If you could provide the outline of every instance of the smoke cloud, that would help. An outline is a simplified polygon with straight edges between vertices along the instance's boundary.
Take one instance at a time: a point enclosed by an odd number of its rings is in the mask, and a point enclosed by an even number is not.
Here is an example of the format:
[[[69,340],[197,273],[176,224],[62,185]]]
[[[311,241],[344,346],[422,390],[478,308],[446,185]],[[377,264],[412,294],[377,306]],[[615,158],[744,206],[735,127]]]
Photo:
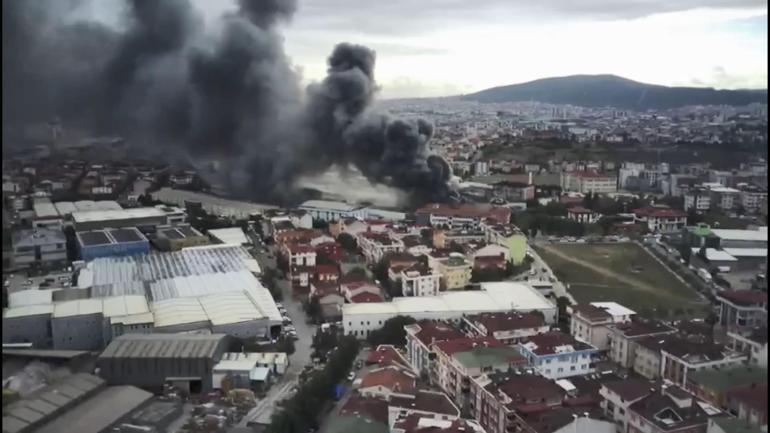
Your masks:
[[[65,12],[88,0],[3,0],[3,123],[8,124],[47,120],[58,115],[67,123],[83,125],[102,134],[118,134],[127,137],[137,151],[161,149],[163,153],[181,155],[195,161],[218,160],[224,168],[219,173],[235,195],[264,200],[279,200],[291,192],[298,177],[322,173],[332,168],[356,167],[370,182],[400,188],[415,200],[445,200],[452,195],[450,166],[441,158],[431,154],[429,143],[434,129],[427,121],[399,119],[370,107],[378,88],[374,76],[375,52],[365,47],[346,43],[337,44],[328,60],[327,77],[301,90],[299,77],[284,50],[279,27],[290,20],[298,5],[295,0],[238,0],[236,9],[223,15],[211,29],[187,0],[131,0],[124,3],[125,13],[118,29],[68,16]]]

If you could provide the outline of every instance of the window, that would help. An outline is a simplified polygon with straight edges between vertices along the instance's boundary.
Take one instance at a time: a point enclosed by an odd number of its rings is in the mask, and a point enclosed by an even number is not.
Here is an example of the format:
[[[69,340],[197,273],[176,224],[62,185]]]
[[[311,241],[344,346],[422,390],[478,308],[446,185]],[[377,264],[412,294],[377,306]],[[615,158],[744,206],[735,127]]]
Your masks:
[[[576,369],[576,365],[575,367],[574,365],[570,367],[570,371],[575,371]]]
[[[561,368],[558,368],[557,372],[559,373],[563,373],[563,368],[559,367]]]

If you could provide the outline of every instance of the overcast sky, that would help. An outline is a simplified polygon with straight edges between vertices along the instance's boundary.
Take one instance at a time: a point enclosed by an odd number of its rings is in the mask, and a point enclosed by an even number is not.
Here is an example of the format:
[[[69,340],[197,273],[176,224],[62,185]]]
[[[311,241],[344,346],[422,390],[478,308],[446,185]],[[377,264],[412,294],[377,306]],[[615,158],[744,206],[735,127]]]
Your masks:
[[[767,84],[767,0],[381,0],[299,0],[299,9],[292,21],[285,26],[286,50],[307,82],[324,77],[326,58],[336,43],[344,41],[365,44],[377,51],[376,75],[385,98],[451,95],[546,77],[576,74],[614,74],[654,84],[709,86],[720,88],[765,88]],[[216,16],[229,6],[226,0],[192,0],[209,16]]]

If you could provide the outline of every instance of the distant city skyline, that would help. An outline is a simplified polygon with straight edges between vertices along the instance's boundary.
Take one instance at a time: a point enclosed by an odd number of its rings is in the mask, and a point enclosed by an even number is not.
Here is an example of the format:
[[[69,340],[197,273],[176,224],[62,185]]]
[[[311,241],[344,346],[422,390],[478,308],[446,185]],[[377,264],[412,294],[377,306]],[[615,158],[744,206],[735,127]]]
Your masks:
[[[344,41],[363,44],[377,51],[376,78],[381,88],[380,98],[447,96],[473,92],[491,87],[524,82],[542,78],[579,74],[612,74],[646,83],[673,86],[715,87],[720,89],[767,88],[767,2],[760,0],[630,0],[594,0],[575,2],[564,0],[543,0],[533,4],[504,0],[444,0],[414,3],[407,0],[380,2],[353,0],[298,0],[298,9],[291,22],[284,25],[286,51],[306,84],[324,78],[327,58],[335,44]],[[210,22],[233,6],[235,1],[191,0]],[[94,11],[95,16],[104,15],[104,11]]]

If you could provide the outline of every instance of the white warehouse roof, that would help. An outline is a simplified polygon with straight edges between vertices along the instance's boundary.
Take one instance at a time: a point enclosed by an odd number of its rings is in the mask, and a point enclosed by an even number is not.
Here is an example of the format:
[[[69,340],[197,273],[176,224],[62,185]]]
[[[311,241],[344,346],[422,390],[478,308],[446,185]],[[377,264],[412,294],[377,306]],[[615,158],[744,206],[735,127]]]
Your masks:
[[[741,257],[767,257],[767,248],[724,248],[723,251],[729,254],[734,257],[740,258]]]
[[[636,314],[636,312],[622,305],[615,302],[592,302],[591,305],[605,310],[606,312],[614,317],[623,316],[628,316]]]
[[[726,250],[719,250],[712,248],[707,248],[705,251],[706,255],[706,259],[710,261],[735,261],[739,260],[730,254]],[[692,254],[698,254],[700,250],[699,248],[692,248]]]
[[[31,305],[38,305],[51,304],[52,300],[53,290],[28,289],[10,293],[8,295],[8,305],[10,308],[21,307]]]
[[[480,291],[458,291],[444,292],[436,296],[410,297],[395,298],[390,302],[347,304],[343,305],[343,313],[355,315],[384,314],[405,314],[427,312],[485,312],[519,310],[540,310],[555,309],[554,305],[536,290],[524,284],[513,282],[497,282],[493,283],[482,283]]]
[[[749,241],[762,241],[767,242],[767,226],[761,227],[757,230],[720,229],[713,229],[711,230],[714,235],[724,240]]]
[[[140,208],[135,208],[116,210],[117,209],[99,210],[79,211],[71,213],[73,220],[77,223],[100,221],[118,220],[139,218],[156,217],[161,217],[168,214],[161,209],[154,207],[142,207]]]
[[[240,227],[233,227],[229,228],[215,229],[208,230],[208,234],[221,242],[225,244],[241,245],[249,243],[249,241]]]

